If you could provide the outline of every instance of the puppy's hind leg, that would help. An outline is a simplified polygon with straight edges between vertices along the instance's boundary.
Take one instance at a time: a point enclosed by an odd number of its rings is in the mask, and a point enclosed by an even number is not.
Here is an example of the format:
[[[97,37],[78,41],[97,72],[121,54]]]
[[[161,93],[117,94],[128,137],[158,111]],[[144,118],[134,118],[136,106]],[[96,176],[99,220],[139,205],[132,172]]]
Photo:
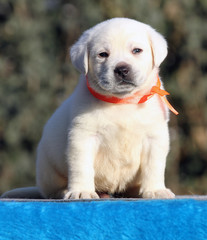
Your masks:
[[[62,173],[60,171],[56,165],[55,167],[55,162],[52,166],[52,163],[46,158],[44,153],[38,153],[38,158],[36,166],[36,184],[40,190],[41,193],[44,198],[53,199],[63,199],[67,188],[67,177]]]
[[[14,189],[10,191],[4,193],[0,198],[12,198],[29,199],[41,199],[43,198],[41,194],[40,193],[39,189],[36,187],[26,187],[24,188],[20,188]]]

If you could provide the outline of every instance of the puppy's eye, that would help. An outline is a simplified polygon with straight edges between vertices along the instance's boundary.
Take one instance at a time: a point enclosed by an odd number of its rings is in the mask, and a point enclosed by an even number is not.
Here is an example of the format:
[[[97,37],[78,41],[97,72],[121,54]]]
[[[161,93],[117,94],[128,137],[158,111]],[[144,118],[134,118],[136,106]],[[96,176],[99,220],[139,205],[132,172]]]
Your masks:
[[[133,54],[137,54],[142,52],[143,50],[139,48],[134,48],[132,52]]]
[[[106,52],[101,52],[100,54],[99,52],[99,57],[104,58],[108,58],[109,56],[110,55]]]

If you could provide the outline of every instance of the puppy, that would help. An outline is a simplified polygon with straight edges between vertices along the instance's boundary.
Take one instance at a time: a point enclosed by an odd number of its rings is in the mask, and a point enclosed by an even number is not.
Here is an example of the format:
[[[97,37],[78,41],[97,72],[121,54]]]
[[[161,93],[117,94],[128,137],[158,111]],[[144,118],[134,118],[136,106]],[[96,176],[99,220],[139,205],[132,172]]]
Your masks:
[[[167,45],[165,40],[162,36],[149,26],[134,20],[125,18],[115,18],[103,22],[84,32],[80,38],[71,48],[70,54],[73,65],[81,72],[79,83],[72,95],[59,107],[46,124],[42,137],[38,147],[36,170],[37,191],[45,198],[83,199],[98,198],[100,194],[116,194],[126,197],[161,198],[173,198],[174,194],[165,187],[164,178],[166,159],[169,149],[168,118],[168,109],[161,95],[152,93],[153,86],[163,89],[158,76],[160,65],[167,55]]]

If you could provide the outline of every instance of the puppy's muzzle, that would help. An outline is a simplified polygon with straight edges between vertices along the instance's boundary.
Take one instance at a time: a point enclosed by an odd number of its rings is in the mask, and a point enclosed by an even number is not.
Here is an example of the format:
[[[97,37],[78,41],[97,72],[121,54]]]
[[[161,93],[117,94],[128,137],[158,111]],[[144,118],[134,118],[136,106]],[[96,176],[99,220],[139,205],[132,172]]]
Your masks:
[[[117,80],[121,83],[133,84],[132,83],[132,78],[131,69],[130,65],[127,64],[123,62],[124,63],[121,63],[117,64],[114,70],[114,74]]]

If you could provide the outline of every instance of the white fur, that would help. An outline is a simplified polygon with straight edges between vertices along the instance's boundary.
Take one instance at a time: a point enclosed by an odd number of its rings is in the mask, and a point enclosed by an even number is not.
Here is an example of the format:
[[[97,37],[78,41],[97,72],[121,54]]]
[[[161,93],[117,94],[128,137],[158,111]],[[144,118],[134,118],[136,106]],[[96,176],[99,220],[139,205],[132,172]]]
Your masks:
[[[102,94],[123,97],[128,96],[135,92],[140,91],[140,97],[149,92],[152,86],[156,84],[159,64],[165,59],[167,52],[167,44],[163,37],[149,26],[134,20],[123,18],[115,18],[99,24],[85,32],[71,48],[71,59],[73,64],[82,73],[77,87],[74,92],[56,111],[45,126],[42,138],[39,144],[37,156],[37,185],[44,197],[61,198],[98,198],[97,192],[112,193],[122,193],[126,196],[133,197],[141,196],[151,198],[159,197],[170,198],[174,196],[172,192],[165,188],[164,177],[166,158],[169,149],[168,120],[168,111],[157,95],[142,104],[112,104],[101,101],[92,96],[87,88],[84,74],[88,75],[91,87]],[[117,87],[113,71],[116,65],[121,62],[129,64],[133,72],[133,80],[137,87],[124,89]],[[110,51],[110,56],[106,59],[101,59],[98,54],[102,51]],[[142,53],[133,56],[132,51],[136,46],[143,49]],[[113,94],[114,88],[119,92]],[[107,86],[104,81],[108,81]]]

